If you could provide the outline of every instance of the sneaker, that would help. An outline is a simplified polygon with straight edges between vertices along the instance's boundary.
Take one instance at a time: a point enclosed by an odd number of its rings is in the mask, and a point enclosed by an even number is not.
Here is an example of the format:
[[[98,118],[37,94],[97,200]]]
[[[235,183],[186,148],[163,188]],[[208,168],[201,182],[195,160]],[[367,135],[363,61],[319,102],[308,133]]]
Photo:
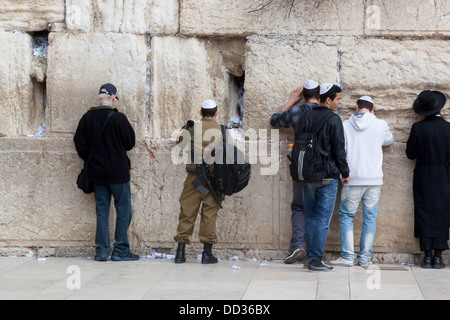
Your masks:
[[[121,256],[113,252],[113,253],[111,256],[111,260],[116,261],[134,261],[139,260],[139,256],[130,252],[129,254],[125,256]]]
[[[303,267],[305,269],[309,269],[309,266],[311,262],[311,260],[310,260],[304,264]]]
[[[358,261],[359,266],[364,267],[362,268],[366,268],[369,267],[372,263],[371,261],[365,262]]]
[[[323,261],[314,259],[313,261],[312,259],[309,265],[308,268],[310,271],[334,271],[334,267],[326,265]]]
[[[304,248],[299,248],[289,253],[289,255],[284,259],[284,263],[287,264],[292,264],[304,258],[306,254],[306,252]]]
[[[353,266],[353,261],[348,260],[343,258],[340,256],[338,259],[330,261],[330,264],[335,265],[341,265],[351,267]]]
[[[98,255],[100,256],[95,256],[94,260],[96,261],[103,262],[107,261],[107,256],[103,255]]]

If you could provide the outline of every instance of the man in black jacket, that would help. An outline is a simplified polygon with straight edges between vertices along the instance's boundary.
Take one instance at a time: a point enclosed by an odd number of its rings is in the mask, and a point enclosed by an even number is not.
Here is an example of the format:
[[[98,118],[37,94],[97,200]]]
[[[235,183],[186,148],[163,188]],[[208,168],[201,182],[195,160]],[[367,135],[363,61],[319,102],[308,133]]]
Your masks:
[[[126,153],[135,147],[135,133],[126,116],[113,107],[117,97],[117,88],[111,84],[105,84],[100,88],[99,95],[100,102],[99,106],[91,108],[80,120],[74,137],[75,146],[78,154],[84,161],[88,160],[92,147],[93,149],[88,170],[90,178],[94,185],[97,220],[97,225],[95,242],[97,246],[95,260],[100,261],[106,261],[111,250],[109,230],[109,219],[111,196],[113,196],[117,214],[114,249],[111,255],[111,260],[120,261],[138,260],[139,256],[131,253],[127,234],[132,216],[130,181],[130,161]],[[110,113],[111,115],[102,132],[101,131]]]
[[[312,110],[302,116],[302,122],[304,126],[295,128],[301,132],[310,132],[314,126],[314,124],[328,114],[331,116],[317,133],[317,146],[320,154],[325,161],[327,172],[326,178],[321,181],[308,183],[303,184],[304,205],[307,254],[309,261],[306,266],[309,270],[318,271],[332,271],[334,268],[323,263],[324,250],[326,240],[329,233],[329,226],[334,208],[339,180],[342,175],[342,183],[346,185],[349,181],[349,169],[346,158],[345,143],[345,138],[341,118],[335,113],[340,106],[342,98],[342,90],[338,86],[331,84],[322,84],[320,91],[320,105],[312,108]]]

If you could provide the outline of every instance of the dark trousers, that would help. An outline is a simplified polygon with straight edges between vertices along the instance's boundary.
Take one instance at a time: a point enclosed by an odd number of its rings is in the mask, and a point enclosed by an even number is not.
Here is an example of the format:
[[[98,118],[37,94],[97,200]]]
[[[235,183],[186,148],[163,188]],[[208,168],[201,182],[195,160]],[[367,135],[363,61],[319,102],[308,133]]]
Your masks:
[[[292,237],[290,243],[290,252],[300,248],[306,248],[304,239],[305,235],[305,217],[303,207],[303,184],[299,182],[293,181],[293,199],[291,205],[291,209],[292,213],[291,217],[292,231]]]
[[[103,255],[108,256],[111,250],[110,242],[109,223],[110,206],[111,202],[111,196],[113,197],[117,215],[116,220],[115,234],[114,253],[121,256],[129,255],[130,249],[127,232],[131,222],[132,214],[130,182],[119,184],[107,184],[105,185],[95,184],[95,196],[97,220],[97,225],[95,243],[97,247],[96,250],[96,255],[99,256]]]
[[[450,249],[449,248],[447,240],[448,239],[432,238],[424,237],[420,237],[420,247],[421,251],[425,251],[438,250],[442,251]]]

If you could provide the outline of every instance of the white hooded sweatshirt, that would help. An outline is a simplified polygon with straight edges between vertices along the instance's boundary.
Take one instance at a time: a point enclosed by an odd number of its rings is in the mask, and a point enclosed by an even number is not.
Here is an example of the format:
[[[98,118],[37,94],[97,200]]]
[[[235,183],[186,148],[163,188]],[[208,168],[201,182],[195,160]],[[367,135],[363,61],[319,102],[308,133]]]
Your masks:
[[[346,145],[347,159],[350,170],[350,181],[348,185],[357,185],[361,186],[374,185],[383,185],[383,173],[382,169],[383,161],[383,152],[382,147],[390,145],[394,142],[394,138],[390,131],[386,121],[378,119],[371,113],[358,113],[353,115],[343,123],[345,136]]]

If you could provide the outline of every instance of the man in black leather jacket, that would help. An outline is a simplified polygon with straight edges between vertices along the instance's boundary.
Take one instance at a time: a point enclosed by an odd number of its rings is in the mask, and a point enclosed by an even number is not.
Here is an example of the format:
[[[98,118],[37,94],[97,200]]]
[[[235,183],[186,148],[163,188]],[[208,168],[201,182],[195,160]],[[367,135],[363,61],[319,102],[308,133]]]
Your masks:
[[[333,213],[339,180],[342,175],[342,183],[346,185],[349,181],[349,169],[346,158],[345,143],[345,138],[341,119],[337,114],[333,114],[325,123],[321,129],[317,132],[318,149],[326,163],[327,169],[327,177],[319,182],[304,183],[303,187],[304,203],[307,254],[309,261],[306,266],[309,270],[318,271],[331,271],[335,268],[326,265],[323,261],[325,243],[330,230],[329,225]],[[342,99],[342,90],[337,86],[329,83],[321,85],[320,96],[320,105],[315,107],[303,116],[303,120],[304,126],[294,128],[300,132],[305,132],[311,130],[315,123],[327,113],[335,113],[340,106]]]

